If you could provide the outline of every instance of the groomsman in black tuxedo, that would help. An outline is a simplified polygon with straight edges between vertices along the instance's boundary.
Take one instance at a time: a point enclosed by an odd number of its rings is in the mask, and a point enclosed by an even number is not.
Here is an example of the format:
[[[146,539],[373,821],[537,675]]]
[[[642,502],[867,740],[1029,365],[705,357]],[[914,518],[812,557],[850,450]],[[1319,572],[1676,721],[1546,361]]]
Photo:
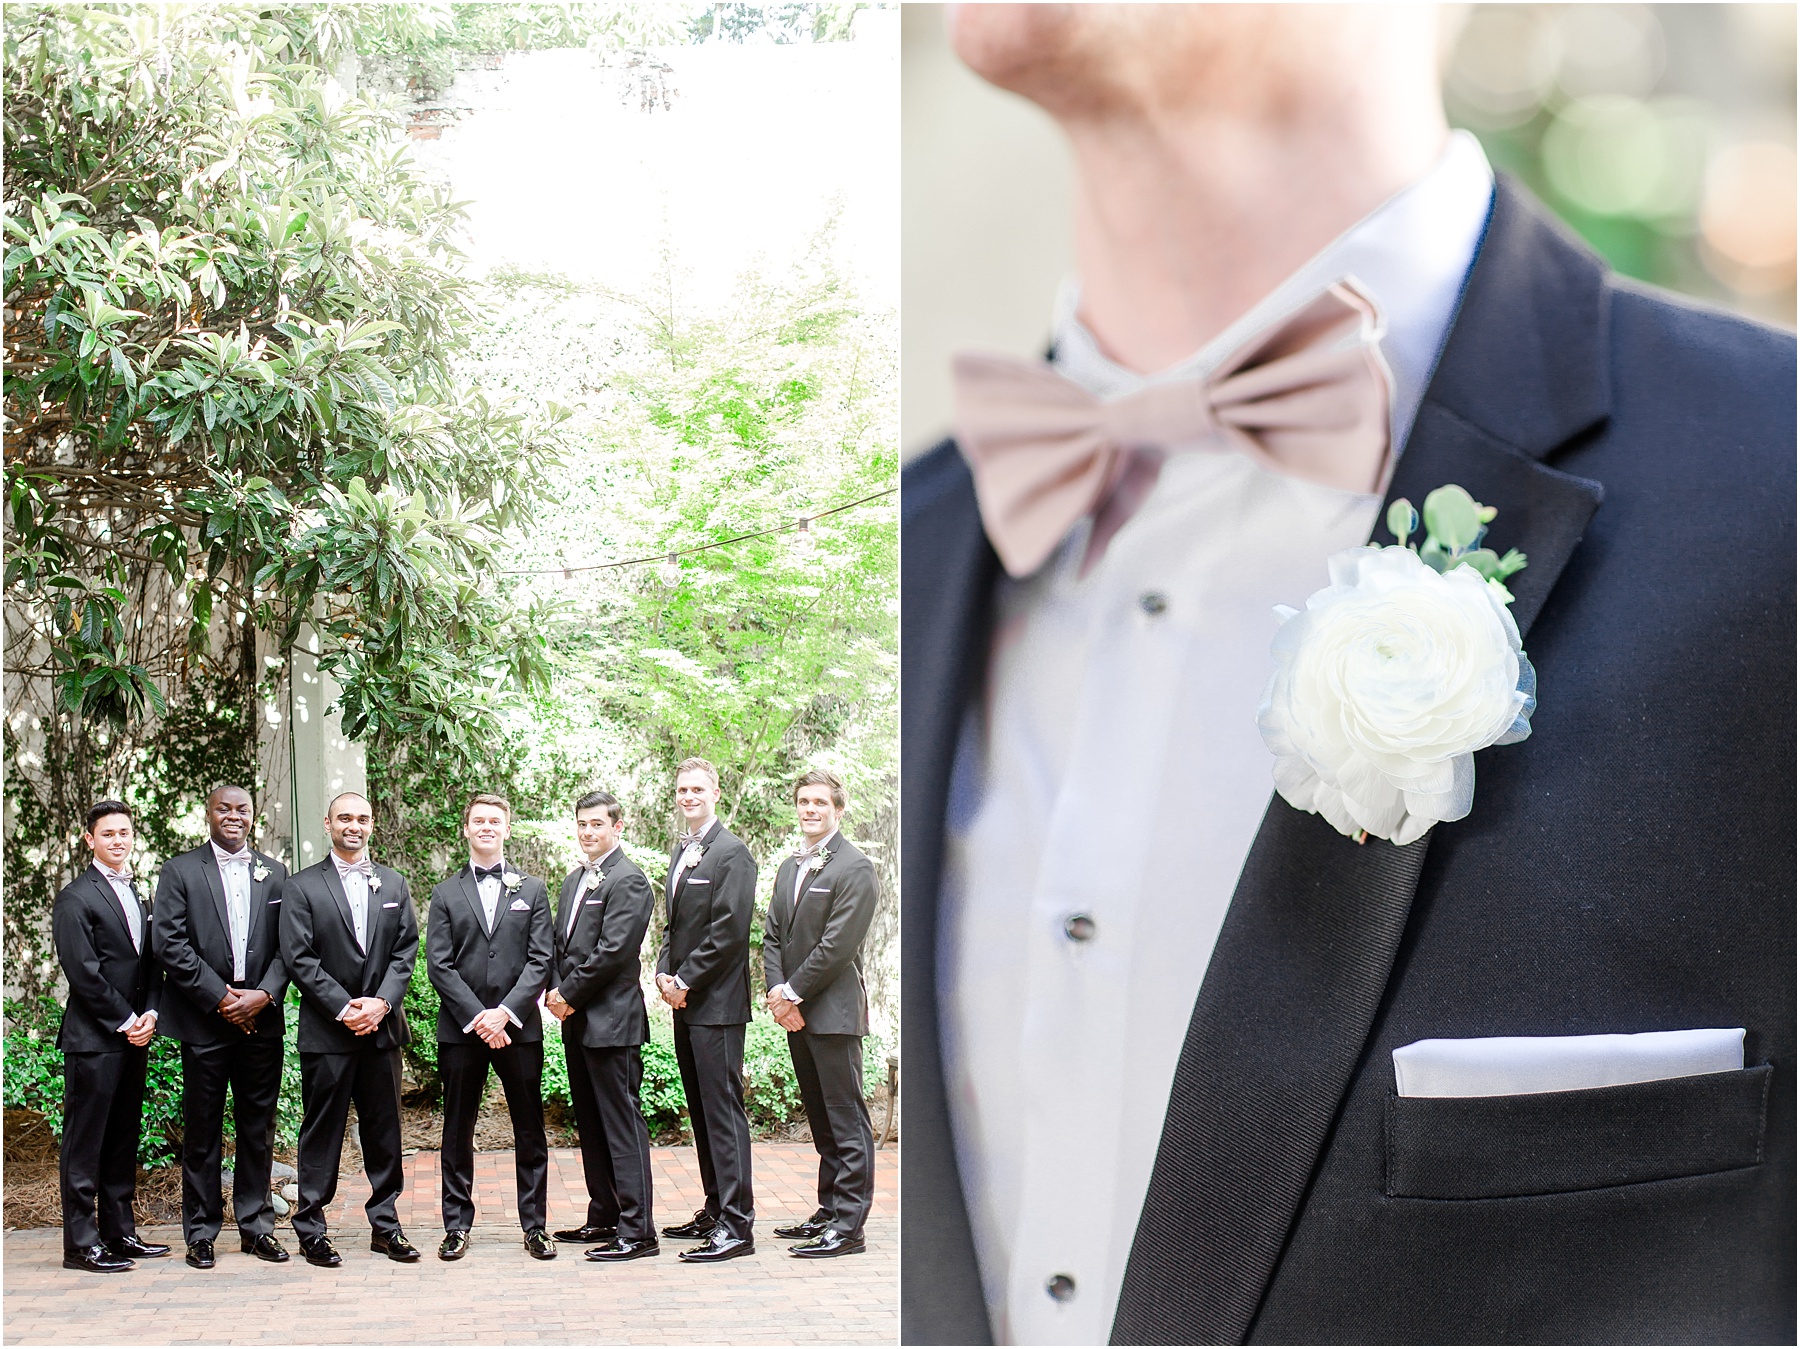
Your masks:
[[[205,802],[210,841],[166,861],[159,875],[151,929],[152,946],[171,989],[162,1000],[163,1032],[181,1043],[183,1082],[183,1230],[189,1266],[207,1270],[215,1265],[214,1245],[223,1225],[221,1161],[225,1096],[229,1086],[236,1112],[233,1205],[242,1250],[268,1262],[286,1262],[289,1254],[273,1234],[275,1219],[270,1193],[273,1142],[283,1063],[283,999],[288,980],[279,952],[279,917],[287,871],[280,862],[249,847],[254,812],[250,793],[237,785],[215,786]]]
[[[83,838],[95,861],[57,895],[52,914],[53,942],[70,990],[56,1044],[64,1052],[64,1125],[59,1160],[65,1268],[116,1273],[133,1268],[133,1258],[164,1257],[170,1248],[143,1242],[136,1236],[133,1206],[149,1041],[156,1033],[158,992],[150,938],[150,916],[131,874],[129,859],[134,842],[133,818],[127,804],[105,799],[88,810]]]
[[[666,890],[669,914],[658,962],[657,987],[674,1014],[674,1040],[705,1193],[705,1205],[690,1222],[662,1229],[663,1236],[703,1239],[703,1244],[679,1255],[686,1262],[714,1262],[754,1253],[750,1136],[744,1102],[742,1073],[745,1027],[750,1017],[748,937],[754,911],[755,863],[746,847],[717,821],[713,811],[720,796],[717,770],[705,759],[690,758],[677,767],[676,796],[686,827],[673,851]]]
[[[370,802],[357,792],[342,792],[329,803],[326,822],[332,845],[326,859],[293,875],[284,888],[281,925],[282,959],[302,995],[298,1035],[302,1072],[303,1121],[298,1144],[298,1203],[292,1222],[306,1261],[324,1268],[343,1263],[326,1234],[325,1214],[335,1196],[349,1106],[355,1104],[365,1171],[373,1190],[364,1208],[372,1226],[371,1249],[401,1263],[421,1258],[400,1227],[395,1206],[403,1184],[400,1124],[401,1047],[412,1038],[400,1006],[417,956],[418,928],[405,880],[397,872],[371,861],[366,849],[374,828]]]
[[[546,1231],[548,1153],[542,1106],[543,1032],[537,999],[547,983],[552,955],[552,921],[545,883],[507,866],[502,853],[510,831],[510,803],[495,794],[476,794],[465,809],[464,835],[470,847],[470,862],[432,891],[425,941],[429,978],[441,997],[437,1022],[438,1064],[444,1087],[444,1117],[441,1154],[444,1237],[438,1253],[442,1260],[459,1260],[468,1250],[473,1219],[474,1132],[490,1065],[503,1085],[514,1132],[517,1198],[526,1251],[538,1259],[554,1259],[557,1250]]]
[[[562,884],[555,928],[555,986],[548,993],[545,1006],[560,1020],[590,1204],[584,1226],[555,1233],[558,1240],[600,1244],[585,1253],[593,1261],[617,1261],[656,1256],[660,1251],[653,1216],[649,1136],[640,1108],[641,1048],[650,1035],[640,978],[639,955],[655,902],[651,884],[622,850],[623,808],[606,792],[591,792],[576,802],[577,838],[586,859]]]
[[[820,1158],[817,1211],[805,1222],[775,1230],[777,1237],[803,1239],[790,1253],[802,1258],[829,1258],[865,1250],[863,1229],[873,1198],[874,1137],[863,1093],[862,1039],[867,1033],[867,1001],[861,973],[861,948],[877,906],[877,888],[873,865],[837,828],[848,801],[843,781],[831,770],[815,769],[800,778],[793,789],[804,845],[778,867],[764,932],[763,955],[769,1010],[788,1033],[789,1048],[814,1144]]]

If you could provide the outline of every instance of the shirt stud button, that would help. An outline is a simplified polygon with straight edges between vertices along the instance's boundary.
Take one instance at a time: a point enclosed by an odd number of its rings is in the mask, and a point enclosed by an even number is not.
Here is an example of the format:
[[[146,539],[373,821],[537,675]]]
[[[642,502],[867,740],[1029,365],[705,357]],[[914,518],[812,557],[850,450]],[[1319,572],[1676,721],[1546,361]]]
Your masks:
[[[1063,924],[1063,931],[1069,940],[1080,943],[1088,942],[1095,936],[1096,925],[1090,914],[1078,913],[1066,917]]]
[[[1052,1276],[1046,1282],[1045,1291],[1054,1302],[1066,1303],[1072,1300],[1076,1291],[1075,1282],[1071,1276],[1059,1273]]]
[[[1146,614],[1153,617],[1162,615],[1168,608],[1168,597],[1161,592],[1153,591],[1147,591],[1139,596],[1137,602],[1140,609]]]

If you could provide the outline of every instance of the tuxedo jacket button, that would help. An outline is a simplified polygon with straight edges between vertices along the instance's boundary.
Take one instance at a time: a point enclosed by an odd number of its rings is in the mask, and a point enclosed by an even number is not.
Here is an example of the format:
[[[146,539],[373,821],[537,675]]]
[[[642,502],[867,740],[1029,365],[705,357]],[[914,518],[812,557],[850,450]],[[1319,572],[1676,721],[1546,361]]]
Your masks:
[[[1083,913],[1076,913],[1065,918],[1063,925],[1064,934],[1071,941],[1082,943],[1090,941],[1096,934],[1096,923],[1090,915]]]

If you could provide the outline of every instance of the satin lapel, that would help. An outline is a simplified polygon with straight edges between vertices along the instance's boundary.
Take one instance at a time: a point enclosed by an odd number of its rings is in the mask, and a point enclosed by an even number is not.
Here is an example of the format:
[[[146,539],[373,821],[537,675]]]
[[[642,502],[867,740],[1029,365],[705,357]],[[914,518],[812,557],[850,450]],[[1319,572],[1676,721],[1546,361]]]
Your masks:
[[[567,945],[566,927],[569,917],[569,906],[575,895],[579,893],[580,878],[585,874],[578,871],[573,878],[566,878],[560,890],[555,912],[554,947],[559,959]]]
[[[486,923],[477,885],[470,870],[466,865],[458,876],[460,891],[470,909],[476,928],[486,937],[492,937],[492,932]],[[496,924],[499,918],[500,905],[497,901],[496,908]]]
[[[269,920],[267,897],[267,886],[273,872],[259,880],[256,876],[257,868],[267,866],[267,861],[253,850],[250,872],[250,892],[249,937],[261,944],[261,931]]]
[[[207,846],[203,855],[202,869],[217,913],[221,931],[225,934],[227,951],[230,950],[229,906],[225,895],[222,871],[216,855]]]
[[[676,897],[679,889],[676,867],[684,848],[678,841],[671,854],[668,876],[665,887],[669,911],[669,919],[672,924]],[[685,873],[681,878],[681,882],[685,884]]]
[[[1111,1330],[1113,1343],[1237,1343],[1246,1339],[1326,1144],[1388,982],[1431,837],[1401,849],[1377,839],[1360,846],[1275,798],[1258,833],[1207,968],[1175,1074],[1164,1129]],[[1455,482],[1498,511],[1489,546],[1526,552],[1530,565],[1509,581],[1522,634],[1541,612],[1601,498],[1600,485],[1556,471],[1538,461],[1588,428],[1606,411],[1605,296],[1596,264],[1550,230],[1509,186],[1503,183],[1461,310],[1387,496],[1419,502],[1435,487]],[[1543,686],[1553,689],[1557,671],[1543,671]]]
[[[324,882],[329,894],[335,902],[336,909],[352,945],[356,943],[354,923],[344,886],[335,866],[328,857],[322,868]],[[371,920],[367,925],[369,932],[373,933],[373,924]],[[371,899],[376,892],[371,891]]]
[[[97,866],[91,866],[88,875],[100,901],[103,910],[110,915],[120,934],[128,944],[132,943],[130,929],[120,900],[112,888],[111,884]],[[143,907],[140,901],[140,918],[143,914]]]
[[[908,989],[902,1005],[910,1137],[900,1188],[907,1218],[902,1230],[902,1341],[911,1344],[992,1343],[954,1148],[941,1055],[936,971],[939,897],[951,774],[963,713],[976,699],[988,655],[992,605],[1000,565],[981,528],[969,472],[952,445],[944,444],[910,467],[902,488],[902,851],[908,879],[902,893],[902,964]]]

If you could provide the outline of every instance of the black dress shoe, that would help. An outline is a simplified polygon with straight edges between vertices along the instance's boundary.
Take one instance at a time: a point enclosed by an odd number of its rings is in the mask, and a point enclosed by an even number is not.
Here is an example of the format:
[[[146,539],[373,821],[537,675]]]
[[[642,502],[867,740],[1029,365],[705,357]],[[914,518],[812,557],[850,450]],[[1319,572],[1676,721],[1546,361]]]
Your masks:
[[[105,1246],[98,1244],[87,1248],[65,1251],[62,1263],[64,1268],[106,1273],[127,1271],[135,1267],[132,1260],[112,1255]]]
[[[170,1253],[171,1246],[143,1242],[133,1234],[104,1244],[110,1254],[117,1258],[136,1259],[156,1258],[166,1256]]]
[[[452,1261],[462,1258],[470,1247],[470,1233],[464,1230],[452,1230],[446,1232],[437,1252],[439,1260]]]
[[[542,1260],[554,1259],[557,1254],[556,1245],[544,1228],[539,1227],[527,1230],[524,1235],[523,1242],[525,1249],[532,1257]]]
[[[196,1269],[212,1269],[216,1263],[214,1244],[211,1240],[203,1239],[187,1244],[185,1263]]]
[[[389,1259],[397,1262],[408,1263],[416,1262],[421,1258],[420,1253],[407,1239],[401,1230],[397,1229],[387,1234],[371,1234],[370,1251],[387,1255]]]
[[[578,1228],[557,1230],[552,1234],[557,1241],[583,1244],[611,1242],[616,1236],[616,1227],[601,1225],[585,1225]]]
[[[660,1244],[655,1238],[631,1239],[615,1239],[613,1241],[586,1251],[585,1258],[593,1261],[612,1262],[659,1256]]]
[[[289,1253],[276,1237],[270,1234],[265,1234],[255,1237],[241,1236],[241,1249],[243,1253],[253,1254],[259,1259],[273,1263],[287,1262],[290,1258]]]
[[[342,1258],[328,1238],[322,1236],[314,1238],[301,1237],[299,1242],[302,1254],[307,1263],[319,1267],[334,1268],[342,1265]]]
[[[693,1263],[721,1262],[730,1259],[753,1254],[755,1250],[753,1238],[732,1238],[721,1225],[716,1227],[703,1245],[678,1253],[681,1261]]]
[[[717,1226],[717,1220],[711,1216],[704,1209],[696,1212],[692,1220],[686,1223],[661,1228],[661,1236],[679,1239],[704,1239],[710,1236]]]
[[[800,1223],[786,1226],[774,1227],[773,1234],[776,1238],[797,1241],[808,1240],[822,1235],[828,1228],[830,1216],[824,1209],[814,1211],[812,1216]]]
[[[847,1234],[828,1229],[824,1234],[815,1239],[790,1248],[790,1255],[801,1258],[826,1258],[865,1252],[866,1244],[862,1233]]]

